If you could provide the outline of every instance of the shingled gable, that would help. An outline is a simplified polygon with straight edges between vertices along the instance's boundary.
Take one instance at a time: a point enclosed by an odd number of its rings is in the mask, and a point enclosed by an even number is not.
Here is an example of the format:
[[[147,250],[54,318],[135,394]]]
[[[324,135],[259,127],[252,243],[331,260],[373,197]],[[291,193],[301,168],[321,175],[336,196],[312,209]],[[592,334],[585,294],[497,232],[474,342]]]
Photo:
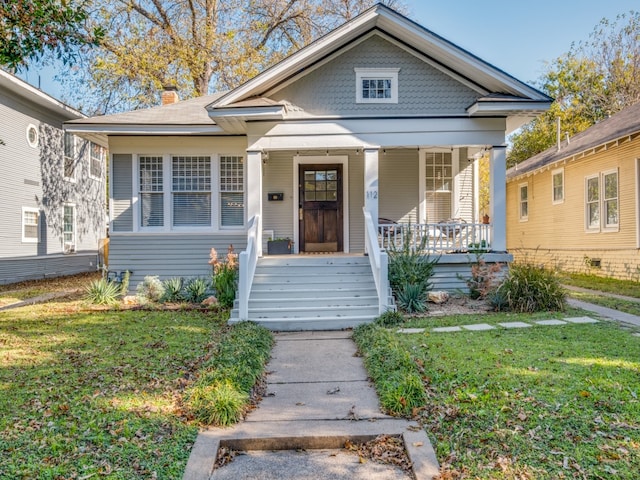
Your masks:
[[[539,170],[544,169],[558,162],[578,160],[598,151],[612,142],[621,142],[636,136],[640,135],[640,102],[632,106],[626,108],[582,132],[561,143],[560,148],[554,146],[518,164],[507,171],[507,178],[511,179],[534,173]]]
[[[372,35],[379,35],[478,93],[476,101],[467,108],[467,116],[509,116],[507,130],[512,131],[547,109],[552,99],[543,93],[529,86],[382,4],[377,4],[360,15],[273,66],[244,84],[222,96],[207,106],[210,116],[223,127],[238,131],[238,120],[266,119],[283,120],[294,110],[295,106],[265,101],[269,96],[325,64]]]

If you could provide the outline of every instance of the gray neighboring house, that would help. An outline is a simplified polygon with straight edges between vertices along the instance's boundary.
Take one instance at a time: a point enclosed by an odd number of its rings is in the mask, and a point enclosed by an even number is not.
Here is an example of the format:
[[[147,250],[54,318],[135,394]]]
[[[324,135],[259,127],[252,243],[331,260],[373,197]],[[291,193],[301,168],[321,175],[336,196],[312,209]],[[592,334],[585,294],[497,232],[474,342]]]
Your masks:
[[[0,70],[0,207],[0,285],[26,280],[65,275],[97,270],[101,263],[100,246],[106,236],[106,143],[98,137],[83,139],[63,131],[63,122],[86,117],[82,114],[9,73]]]

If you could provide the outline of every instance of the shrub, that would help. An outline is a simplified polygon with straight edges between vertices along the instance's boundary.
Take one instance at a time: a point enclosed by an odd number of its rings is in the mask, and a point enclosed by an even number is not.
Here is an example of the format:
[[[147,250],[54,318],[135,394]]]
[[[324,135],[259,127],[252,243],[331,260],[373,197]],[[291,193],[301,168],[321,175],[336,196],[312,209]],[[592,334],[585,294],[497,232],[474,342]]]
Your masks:
[[[116,303],[120,294],[120,286],[118,283],[107,280],[107,279],[102,278],[93,281],[86,288],[85,298],[89,303],[97,305],[111,305]]]
[[[516,312],[526,313],[542,311],[563,311],[565,307],[565,300],[566,294],[554,272],[530,263],[511,264],[509,272],[501,285],[497,288],[497,295],[501,296],[496,298],[510,310]]]
[[[419,312],[423,312],[427,310],[427,292],[423,283],[405,283],[396,289],[396,298],[398,306],[403,310],[409,313]]]
[[[249,395],[240,391],[228,381],[210,385],[198,385],[189,391],[185,401],[187,407],[196,420],[203,424],[210,425],[229,426],[241,420],[249,399]]]
[[[190,303],[201,303],[209,294],[209,285],[208,281],[202,278],[193,278],[185,284],[183,290],[182,295],[185,300]]]
[[[158,302],[162,297],[164,292],[162,283],[157,276],[146,276],[143,280],[137,287],[137,295],[141,302],[141,303],[154,302]]]
[[[185,300],[182,292],[184,284],[184,279],[181,277],[174,277],[163,282],[163,286],[164,292],[161,300],[164,302],[182,302]]]
[[[122,278],[119,290],[120,290],[119,294],[123,296],[127,295],[129,288],[130,279],[131,273],[128,269],[123,273]]]
[[[209,265],[212,265],[213,271],[212,284],[217,298],[220,305],[226,308],[232,308],[236,296],[238,279],[238,267],[237,256],[234,252],[233,245],[229,245],[225,261],[220,261],[214,248],[211,249]]]
[[[393,327],[401,324],[405,321],[404,317],[401,313],[396,311],[388,310],[375,319],[375,323],[381,326],[386,327]]]
[[[478,255],[475,262],[471,264],[471,277],[465,281],[469,289],[469,295],[471,299],[484,299],[499,286],[499,279],[502,269],[502,264],[498,263],[494,263],[488,264]]]

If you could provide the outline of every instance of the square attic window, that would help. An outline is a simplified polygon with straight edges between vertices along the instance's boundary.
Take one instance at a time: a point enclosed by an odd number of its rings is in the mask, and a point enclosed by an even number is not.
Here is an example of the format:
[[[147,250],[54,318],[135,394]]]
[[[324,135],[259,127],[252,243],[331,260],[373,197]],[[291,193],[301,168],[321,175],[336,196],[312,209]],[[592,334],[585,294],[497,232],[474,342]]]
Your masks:
[[[379,69],[369,68],[355,68],[356,80],[356,103],[398,103],[398,76],[399,68],[383,68]]]

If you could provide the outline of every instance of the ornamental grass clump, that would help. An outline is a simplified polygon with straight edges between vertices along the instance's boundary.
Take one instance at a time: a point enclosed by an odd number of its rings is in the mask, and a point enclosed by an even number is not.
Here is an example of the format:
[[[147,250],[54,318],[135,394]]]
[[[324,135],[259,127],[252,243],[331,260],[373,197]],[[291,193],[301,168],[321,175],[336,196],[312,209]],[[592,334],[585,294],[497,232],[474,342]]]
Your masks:
[[[112,305],[117,303],[121,291],[120,286],[118,283],[110,281],[104,278],[92,281],[85,289],[85,299],[90,303],[96,305]]]
[[[230,245],[224,261],[218,260],[218,254],[215,248],[211,248],[209,264],[212,266],[213,271],[212,284],[216,294],[219,304],[227,309],[232,307],[236,296],[238,279],[238,260],[237,255],[234,251],[233,245]]]
[[[510,267],[507,275],[502,283],[490,298],[495,310],[505,310],[522,313],[530,313],[544,311],[564,311],[566,307],[566,293],[554,272],[543,267],[529,263],[514,263]]]

